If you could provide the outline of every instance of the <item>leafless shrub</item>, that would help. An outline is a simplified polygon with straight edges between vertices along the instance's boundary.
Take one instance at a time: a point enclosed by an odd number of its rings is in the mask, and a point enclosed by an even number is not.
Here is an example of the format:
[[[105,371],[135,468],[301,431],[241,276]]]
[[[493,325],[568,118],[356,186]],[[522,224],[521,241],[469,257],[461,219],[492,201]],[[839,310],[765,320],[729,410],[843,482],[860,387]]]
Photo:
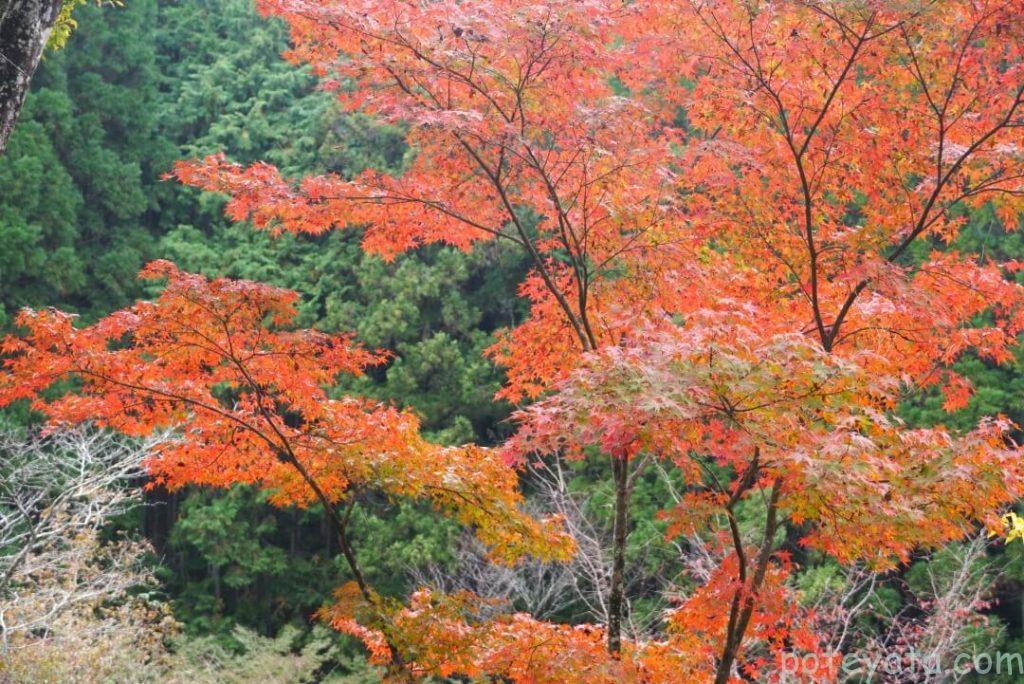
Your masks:
[[[846,654],[847,662],[840,680],[860,680],[870,673],[873,681],[905,684],[960,681],[968,674],[953,667],[956,656],[984,651],[998,643],[1001,633],[982,612],[991,604],[988,598],[996,578],[994,571],[984,561],[988,541],[982,532],[959,544],[951,545],[922,560],[918,567],[923,570],[915,590],[901,577],[874,573],[863,567],[847,567],[840,582],[822,592],[811,607],[816,633],[823,637],[822,652]],[[883,586],[898,589],[901,599],[895,609],[879,595]],[[902,663],[897,672],[889,672],[885,666],[889,661]]]
[[[166,605],[129,591],[154,581],[144,559],[148,545],[128,538],[102,543],[96,530],[80,530],[74,538],[56,538],[25,560],[19,567],[15,581],[0,602],[0,627],[3,633],[3,650],[0,654],[0,681],[27,682],[58,682],[153,681],[152,676],[169,657],[163,642],[178,629]]]
[[[575,540],[577,552],[569,563],[547,563],[534,559],[527,559],[512,567],[492,563],[481,545],[470,535],[462,536],[454,552],[455,560],[451,568],[435,565],[410,569],[412,580],[448,592],[466,590],[493,601],[497,610],[525,610],[540,618],[570,615],[579,620],[607,624],[609,599],[608,594],[612,569],[612,530],[600,521],[594,511],[593,497],[572,492],[563,464],[556,460],[550,463],[529,465],[527,472],[531,511],[541,517],[554,514],[561,516],[566,530]],[[656,596],[658,604],[667,609],[672,579],[646,571],[647,564],[637,558],[627,565],[626,596]],[[721,559],[713,558],[701,540],[686,538],[671,541],[685,570],[697,579],[706,579]],[[623,624],[630,637],[639,640],[656,635],[661,627],[661,611],[648,609],[641,617],[627,599]],[[642,557],[651,549],[634,547],[631,552]],[[657,463],[658,473],[668,481],[669,474]]]
[[[80,646],[86,642],[102,645],[119,626],[101,615],[109,602],[126,598],[129,589],[148,583],[152,579],[142,560],[149,547],[142,542],[124,538],[101,542],[100,532],[112,519],[140,502],[139,483],[143,458],[164,436],[133,442],[99,430],[76,428],[26,436],[10,431],[0,432],[0,656],[9,661],[12,649],[36,648],[72,636]]]

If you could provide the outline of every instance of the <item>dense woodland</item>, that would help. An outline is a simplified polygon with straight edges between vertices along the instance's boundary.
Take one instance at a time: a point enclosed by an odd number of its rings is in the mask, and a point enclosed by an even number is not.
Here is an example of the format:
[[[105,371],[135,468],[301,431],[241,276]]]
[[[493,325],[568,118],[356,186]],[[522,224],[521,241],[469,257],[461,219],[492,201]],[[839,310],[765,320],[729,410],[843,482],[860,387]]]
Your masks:
[[[147,263],[167,259],[183,272],[254,281],[298,292],[293,327],[333,334],[352,332],[356,343],[389,355],[360,375],[339,375],[325,397],[361,396],[416,414],[423,440],[435,445],[506,445],[536,393],[507,391],[507,365],[486,352],[505,331],[530,321],[532,300],[520,285],[535,273],[528,254],[509,242],[486,241],[467,249],[426,239],[394,257],[364,249],[361,229],[269,232],[225,216],[226,195],[240,192],[174,165],[220,152],[243,167],[265,160],[289,178],[328,173],[350,181],[368,169],[401,176],[423,152],[409,146],[409,128],[422,123],[352,111],[319,85],[310,68],[281,59],[291,40],[284,20],[259,15],[250,0],[127,0],[123,6],[83,5],[74,9],[77,26],[63,47],[47,52],[0,164],[0,328],[14,333],[19,309],[51,307],[80,315],[75,325],[90,325],[137,300],[158,298],[167,281],[138,278]],[[366,646],[357,629],[330,629],[333,595],[354,578],[332,529],[331,515],[317,501],[285,506],[258,482],[211,488],[198,481],[169,487],[139,469],[125,475],[127,496],[99,529],[88,553],[125,553],[111,562],[134,573],[112,597],[54,625],[52,637],[29,631],[5,658],[0,681],[53,681],[370,682],[403,669]],[[354,495],[347,528],[366,582],[382,600],[400,602],[423,585],[453,594],[472,591],[492,602],[464,612],[482,617],[519,611],[549,623],[608,624],[606,581],[613,571],[615,459],[536,456],[518,464],[522,509],[538,517],[559,513],[575,538],[576,560],[525,559],[509,567],[489,562],[485,545],[457,516],[436,515],[437,501],[366,488]],[[878,571],[798,541],[808,525],[787,519],[773,535],[792,563],[785,598],[798,610],[823,615],[838,605],[852,606],[843,647],[878,652],[895,645],[939,653],[1024,651],[1024,545],[974,526],[954,540],[937,538]],[[623,638],[631,644],[662,638],[666,616],[697,590],[718,559],[666,509],[703,505],[687,496],[691,476],[666,460],[635,471],[625,545]],[[971,348],[949,360],[950,377],[965,378],[973,390],[954,406],[941,382],[903,388],[890,408],[907,426],[969,432],[987,415],[1024,425],[1024,347],[1015,343],[1001,363]],[[908,249],[901,262],[911,269],[946,251],[1004,263],[1024,259],[1024,242],[994,205],[956,207],[962,221],[952,242],[928,235]],[[36,436],[45,416],[21,400],[4,408],[1,476],[14,483],[25,453],[43,461],[74,453],[76,440],[112,439],[101,448],[132,449],[137,442],[79,432],[57,439]],[[583,421],[600,410],[578,398],[603,389],[588,375],[542,410]],[[728,510],[739,530],[754,539],[764,524],[765,504],[753,494]],[[769,682],[771,663],[748,661],[736,677]],[[727,481],[743,480],[744,470],[720,462],[711,469]],[[690,132],[701,127],[699,114],[675,113],[678,124]],[[464,671],[424,666],[425,675],[458,678]],[[62,640],[61,631],[86,634],[96,624],[96,639]],[[980,327],[999,315],[984,310],[971,318]],[[978,681],[1016,682],[1019,675],[978,677]],[[522,220],[534,232],[541,217],[525,211]],[[522,439],[544,445],[541,427]],[[597,437],[579,437],[590,457]],[[876,677],[869,681],[925,681]]]

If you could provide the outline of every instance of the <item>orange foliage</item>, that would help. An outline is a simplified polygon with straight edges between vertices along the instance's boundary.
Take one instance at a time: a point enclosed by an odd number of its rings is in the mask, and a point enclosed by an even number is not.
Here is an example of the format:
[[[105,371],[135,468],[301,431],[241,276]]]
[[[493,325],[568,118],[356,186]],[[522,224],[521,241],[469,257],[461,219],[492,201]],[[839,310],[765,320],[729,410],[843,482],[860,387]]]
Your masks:
[[[745,324],[728,324],[720,314],[693,315],[686,326],[639,341],[636,346],[616,346],[588,356],[552,396],[517,414],[522,426],[504,448],[513,461],[532,453],[562,453],[579,458],[584,447],[598,443],[605,452],[631,457],[642,450],[673,458],[692,489],[678,510],[667,514],[676,529],[693,530],[720,513],[724,501],[735,492],[708,476],[709,462],[743,471],[755,449],[758,455],[758,481],[763,488],[778,478],[782,483],[780,504],[794,523],[815,523],[803,542],[846,561],[862,560],[883,569],[906,559],[916,547],[934,547],[963,535],[977,519],[996,527],[996,512],[1024,492],[1024,470],[1019,449],[1009,440],[1012,424],[1002,419],[985,420],[972,432],[959,436],[942,428],[910,429],[890,413],[900,386],[898,379],[871,371],[876,355],[861,351],[846,358],[826,352],[810,337],[794,333],[769,336]]]
[[[319,498],[327,505],[343,500],[352,488],[371,487],[392,495],[427,499],[443,512],[474,528],[499,559],[510,563],[524,553],[563,558],[570,548],[557,530],[557,521],[536,521],[521,513],[516,474],[493,452],[477,447],[442,448],[423,441],[413,414],[355,397],[329,398],[324,388],[342,374],[356,374],[385,357],[358,347],[347,337],[290,329],[296,293],[256,283],[223,279],[212,280],[179,271],[168,262],[153,262],[141,276],[169,281],[159,298],[115,313],[86,328],[74,328],[71,316],[53,310],[21,312],[17,322],[26,332],[3,342],[7,373],[0,377],[0,406],[25,397],[54,423],[92,422],[132,435],[146,434],[159,427],[181,427],[178,439],[160,446],[147,465],[154,482],[175,489],[190,483],[223,487],[242,482],[268,489],[273,504],[306,506]],[[74,391],[55,397],[45,391],[56,383],[74,379]]]
[[[776,513],[807,529],[803,542],[845,561],[860,559],[888,568],[917,548],[952,540],[1022,494],[1022,460],[1004,419],[990,418],[969,433],[906,428],[892,413],[900,391],[940,384],[952,411],[969,401],[970,387],[947,367],[965,352],[1003,363],[1024,326],[1024,291],[1011,277],[1020,265],[996,263],[950,249],[970,210],[989,204],[1011,231],[1024,203],[1024,0],[720,0],[536,0],[258,0],[261,11],[287,20],[295,44],[289,58],[310,64],[347,109],[406,124],[415,159],[400,177],[369,171],[351,180],[331,175],[292,181],[264,163],[244,168],[218,156],[177,164],[173,174],[187,184],[230,195],[227,214],[263,229],[313,234],[348,226],[362,227],[365,247],[388,258],[430,242],[468,249],[482,239],[512,241],[532,259],[532,271],[520,289],[532,304],[530,319],[502,335],[490,354],[509,369],[505,399],[548,397],[519,415],[523,428],[502,454],[513,461],[537,452],[579,455],[592,445],[629,462],[652,453],[681,467],[697,510],[668,512],[679,531],[730,520],[733,550],[714,577],[671,615],[665,641],[626,645],[619,661],[598,657],[598,632],[543,624],[521,615],[485,620],[469,598],[416,594],[410,606],[392,608],[386,625],[343,606],[324,613],[339,628],[359,635],[379,657],[401,644],[421,673],[505,676],[516,681],[636,679],[650,681],[736,677],[733,661],[757,677],[773,644],[801,639],[797,609],[781,599],[788,560],[772,554]],[[524,551],[559,555],[567,546],[550,529],[517,513],[514,474],[491,452],[474,448],[444,451],[421,442],[411,415],[356,399],[328,400],[320,387],[382,358],[335,337],[276,330],[289,322],[293,295],[255,284],[200,280],[159,264],[148,271],[171,278],[166,294],[79,331],[55,311],[21,315],[29,336],[5,342],[9,372],[0,388],[3,402],[26,396],[55,420],[93,420],[133,433],[184,420],[183,440],[154,459],[153,472],[168,484],[251,482],[270,488],[279,502],[309,502],[297,462],[334,502],[357,483],[430,500],[478,529],[506,560]],[[733,505],[772,489],[763,545],[750,554],[736,529]],[[81,391],[47,403],[38,393],[68,374],[81,378]],[[707,466],[729,467],[735,478],[718,483]]]
[[[384,627],[390,641],[400,645],[401,651],[412,659],[412,673],[418,676],[448,677],[458,675],[474,678],[501,677],[515,682],[552,683],[578,680],[611,682],[620,680],[628,670],[608,657],[604,647],[602,629],[587,625],[573,627],[540,622],[525,614],[501,615],[495,618],[486,618],[488,603],[472,594],[439,595],[428,589],[420,589],[411,596],[408,606],[394,605]],[[388,658],[382,633],[363,627],[368,607],[351,587],[342,587],[336,594],[336,603],[320,613],[336,629],[360,638],[379,662],[386,663]]]
[[[479,679],[499,678],[519,684],[558,684],[578,681],[609,684],[705,680],[715,671],[710,639],[688,625],[691,611],[695,619],[722,628],[722,605],[729,600],[729,582],[727,578],[672,611],[669,617],[670,638],[664,641],[628,645],[618,657],[610,657],[604,645],[604,629],[594,625],[560,625],[539,621],[525,613],[496,614],[491,603],[468,592],[444,595],[422,587],[411,596],[407,606],[394,604],[379,630],[365,627],[374,613],[351,584],[342,587],[335,593],[336,603],[320,612],[320,617],[339,630],[364,642],[376,662],[387,663],[389,655],[384,640],[401,645],[401,651],[411,657],[411,673],[418,677],[442,677],[461,676]],[[798,631],[787,629],[793,614],[787,602],[793,599],[780,584],[789,568],[783,564],[772,571],[770,582],[772,598],[758,614],[755,631],[759,637],[777,647],[783,642],[803,648],[811,642]],[[735,566],[723,567],[722,578]],[[755,672],[752,660],[746,671]]]

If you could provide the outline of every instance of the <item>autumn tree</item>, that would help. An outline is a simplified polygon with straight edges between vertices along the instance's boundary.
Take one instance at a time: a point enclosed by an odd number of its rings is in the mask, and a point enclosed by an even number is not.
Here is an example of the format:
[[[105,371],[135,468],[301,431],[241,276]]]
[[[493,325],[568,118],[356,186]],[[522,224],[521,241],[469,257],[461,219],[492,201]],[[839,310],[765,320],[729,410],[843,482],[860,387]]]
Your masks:
[[[187,184],[229,194],[228,215],[272,231],[317,234],[335,228],[362,227],[364,248],[388,257],[437,241],[468,250],[482,240],[504,240],[522,249],[533,265],[519,292],[532,303],[529,319],[504,334],[489,354],[507,369],[506,400],[541,400],[520,412],[521,431],[502,451],[509,463],[548,458],[607,458],[613,477],[613,551],[606,626],[571,628],[520,615],[492,617],[473,595],[417,592],[408,606],[389,609],[358,578],[322,616],[413,674],[503,676],[524,681],[762,678],[780,649],[818,647],[791,602],[787,577],[804,547],[883,570],[964,534],[980,521],[998,527],[1000,508],[1020,496],[1023,474],[1008,420],[993,416],[969,432],[906,428],[892,412],[900,396],[939,386],[955,410],[971,389],[948,365],[968,350],[994,362],[1005,361],[1022,325],[1015,263],[997,264],[947,248],[970,211],[987,203],[1012,228],[1024,197],[1024,30],[1020,0],[705,2],[345,1],[261,0],[260,9],[288,21],[294,45],[289,58],[310,64],[346,108],[406,126],[415,157],[401,175],[369,171],[349,180],[332,174],[291,180],[266,163],[243,167],[220,156],[179,164],[174,173]],[[318,387],[381,358],[346,342],[278,332],[291,300],[264,286],[197,279],[163,264],[149,270],[171,278],[164,296],[80,331],[53,311],[22,315],[29,337],[11,341],[7,398],[30,397],[55,419],[100,421],[131,433],[186,419],[186,445],[153,463],[152,471],[169,482],[253,482],[272,489],[280,502],[321,501],[330,511],[356,484],[425,497],[477,527],[502,556],[553,552],[540,525],[517,514],[514,476],[494,454],[474,448],[449,450],[460,496],[436,488],[436,448],[421,443],[410,415],[357,400],[329,400]],[[639,473],[654,460],[674,465],[686,479],[682,503],[665,511],[672,533],[702,534],[713,543],[718,566],[668,617],[662,641],[624,641],[621,626],[630,494]],[[81,392],[47,403],[37,394],[64,373],[84,378]],[[753,536],[737,523],[738,507],[760,506],[760,530]],[[343,551],[346,517],[334,518]],[[487,514],[466,501],[488,496]],[[614,658],[599,658],[601,640]]]
[[[609,78],[612,59],[635,68],[630,47],[608,50],[634,15],[613,2],[594,2],[581,7],[550,2],[526,6],[521,3],[302,3],[262,3],[262,10],[285,17],[293,29],[294,58],[309,61],[341,98],[343,105],[390,121],[411,124],[408,142],[419,154],[400,177],[369,170],[350,182],[336,176],[309,177],[296,185],[265,164],[243,168],[218,157],[177,166],[176,175],[186,183],[231,193],[228,214],[266,228],[316,234],[334,227],[365,224],[364,247],[390,258],[402,251],[437,241],[467,249],[481,240],[500,239],[515,244],[530,257],[533,268],[521,291],[532,303],[532,319],[500,340],[491,355],[508,368],[509,383],[499,396],[513,400],[536,396],[585,352],[618,341],[646,312],[621,306],[647,293],[651,279],[637,276],[654,260],[651,247],[673,239],[665,230],[673,198],[673,175],[669,168],[674,132],[639,100],[622,96]],[[609,645],[619,651],[630,466],[624,459],[610,458],[616,490],[613,577],[610,584]],[[618,277],[632,265],[632,278]]]
[[[629,344],[635,330],[711,308],[722,318],[699,323],[731,335],[729,318],[756,316],[763,328],[750,350],[800,356],[788,334],[815,335],[824,354],[849,352],[856,395],[890,408],[896,384],[943,381],[954,408],[967,386],[941,366],[969,347],[1002,360],[1015,333],[1018,290],[993,266],[938,252],[924,265],[899,261],[920,237],[955,234],[965,207],[996,199],[1010,218],[1019,192],[1020,37],[1013,3],[953,3],[737,3],[522,5],[518,3],[338,4],[266,1],[261,8],[289,20],[296,45],[290,57],[312,63],[348,107],[412,125],[409,138],[420,154],[400,178],[369,172],[351,182],[322,176],[293,183],[262,164],[244,169],[217,158],[177,168],[182,181],[230,193],[229,214],[277,230],[317,233],[335,226],[367,225],[364,246],[387,255],[434,240],[462,246],[493,237],[517,242],[534,260],[534,271],[522,290],[534,303],[532,318],[491,351],[511,376],[504,397],[535,396],[587,354],[609,344]],[[765,470],[754,439],[729,444],[747,454],[730,459],[740,483],[756,490]],[[612,456],[617,492],[615,523],[618,548],[626,531],[630,453]],[[818,378],[780,401],[780,406],[821,396],[830,378]],[[994,305],[1000,319],[992,326],[968,330],[966,323]],[[613,604],[621,611],[621,552],[612,575]],[[689,120],[683,145],[673,117],[681,107]],[[609,617],[610,650],[620,648],[616,614]],[[605,453],[622,451],[636,440],[612,444],[605,432]]]
[[[475,530],[495,558],[510,562],[524,553],[560,558],[571,548],[552,521],[537,521],[521,513],[515,473],[493,452],[476,447],[439,448],[419,437],[415,416],[391,407],[351,397],[330,398],[325,389],[341,373],[355,374],[383,359],[382,355],[359,348],[347,337],[333,337],[307,330],[289,330],[296,294],[247,281],[214,280],[183,273],[167,262],[153,262],[141,276],[169,281],[160,298],[113,314],[91,326],[74,328],[73,317],[53,310],[23,312],[17,321],[26,334],[5,341],[8,371],[0,388],[0,404],[24,398],[55,423],[91,423],[131,435],[145,435],[161,427],[180,427],[180,438],[156,446],[146,465],[153,483],[175,489],[190,483],[214,486],[248,483],[267,489],[274,504],[307,506],[317,502],[325,508],[353,579],[353,589],[373,610],[373,620],[382,621],[387,608],[365,580],[346,531],[358,491],[372,489],[394,496],[421,498]],[[56,398],[43,392],[57,383],[77,381],[75,389]],[[398,666],[403,661],[386,634],[383,638],[389,659]]]
[[[859,391],[843,410],[890,411],[901,391],[938,384],[945,394],[948,411],[964,406],[971,387],[947,365],[967,350],[995,363],[1007,361],[1020,326],[1020,289],[1006,277],[1016,269],[942,248],[954,239],[970,211],[988,203],[1009,230],[1015,230],[1024,195],[1024,167],[1021,156],[1024,92],[1020,3],[687,3],[669,23],[699,27],[679,34],[680,69],[697,80],[687,105],[688,120],[707,140],[689,147],[686,185],[693,194],[694,229],[707,232],[736,265],[759,264],[734,280],[765,332],[797,332],[812,338],[831,363],[854,362],[858,376],[891,385],[887,391]],[[941,430],[931,436],[895,425],[899,443],[880,451],[878,465],[893,471],[868,478],[869,486],[843,496],[862,512],[873,508],[888,517],[880,525],[862,520],[855,533],[867,542],[878,529],[875,549],[905,560],[909,544],[930,544],[961,533],[970,506],[980,504],[971,517],[1017,492],[1015,453],[1002,451],[1006,438],[992,438],[991,423],[958,438]],[[821,500],[822,479],[803,495],[819,501],[812,506],[782,501],[792,521],[800,526],[822,513],[837,518],[842,505]],[[805,530],[802,543],[821,546],[843,558],[844,535],[827,526]],[[861,419],[831,423],[877,449],[886,442]],[[985,471],[943,495],[963,465]],[[823,387],[814,386],[815,423],[825,416]],[[907,459],[921,439],[938,439],[915,459]],[[861,451],[854,473],[873,463]],[[986,480],[996,486],[986,494],[973,489]],[[988,440],[980,450],[956,440]],[[951,462],[934,456],[952,445]],[[885,489],[856,500],[879,484]],[[900,497],[924,486],[910,501]],[[815,431],[800,427],[801,439]]]

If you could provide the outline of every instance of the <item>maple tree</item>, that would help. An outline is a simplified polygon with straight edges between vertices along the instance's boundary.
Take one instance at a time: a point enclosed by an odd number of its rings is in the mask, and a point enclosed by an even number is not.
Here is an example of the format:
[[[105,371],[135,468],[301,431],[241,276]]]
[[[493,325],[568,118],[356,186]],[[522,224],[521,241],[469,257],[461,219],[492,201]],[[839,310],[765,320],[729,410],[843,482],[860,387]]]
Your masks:
[[[26,333],[4,341],[7,370],[0,385],[0,405],[26,398],[53,423],[92,423],[131,435],[145,435],[161,427],[180,427],[178,439],[156,446],[146,465],[153,482],[175,489],[190,483],[222,487],[245,482],[267,490],[272,504],[305,506],[319,502],[327,513],[360,595],[375,608],[381,601],[366,582],[346,530],[358,490],[375,489],[391,495],[427,499],[440,510],[475,529],[497,560],[511,561],[525,553],[561,558],[572,548],[553,520],[537,521],[522,514],[515,473],[495,453],[476,447],[440,448],[419,437],[415,416],[392,407],[350,397],[330,398],[325,389],[340,373],[356,374],[384,357],[357,347],[349,338],[290,328],[296,293],[246,281],[212,280],[182,272],[168,262],[157,261],[141,272],[143,278],[168,280],[161,297],[115,313],[88,327],[74,328],[73,317],[55,310],[23,311],[17,320]],[[45,390],[68,380],[77,383],[73,391],[54,397]]]
[[[525,552],[560,557],[569,546],[554,530],[518,514],[513,465],[542,455],[580,459],[597,449],[612,470],[614,551],[607,626],[567,628],[520,615],[490,619],[473,597],[416,593],[407,607],[381,600],[357,578],[322,615],[338,628],[361,637],[379,660],[400,662],[412,674],[502,675],[518,681],[697,678],[718,681],[760,676],[781,648],[816,648],[786,587],[794,551],[806,547],[882,569],[907,560],[912,551],[958,538],[979,521],[998,529],[1001,508],[1021,495],[1023,473],[1010,422],[995,416],[968,433],[905,427],[892,412],[906,392],[939,386],[951,411],[965,404],[971,386],[948,366],[967,351],[993,362],[1005,362],[1024,323],[1015,263],[996,264],[949,248],[970,210],[989,205],[1011,230],[1024,206],[1024,6],[1019,0],[704,2],[345,1],[260,0],[260,10],[288,21],[294,45],[289,58],[310,64],[346,108],[405,125],[415,157],[399,176],[369,170],[352,179],[329,175],[290,180],[266,163],[242,167],[219,155],[179,164],[173,173],[186,184],[228,194],[227,214],[263,229],[314,234],[351,225],[363,228],[363,247],[388,258],[435,241],[469,249],[482,240],[506,240],[524,250],[533,265],[519,292],[531,301],[530,317],[498,339],[489,354],[509,372],[502,398],[541,400],[518,413],[521,429],[499,454],[473,447],[441,450],[420,440],[412,415],[355,399],[329,400],[319,387],[382,358],[341,340],[268,331],[264,317],[288,323],[291,298],[265,286],[201,280],[160,264],[148,270],[172,279],[158,305],[141,304],[80,332],[57,313],[22,314],[29,337],[10,341],[5,400],[29,396],[55,420],[95,420],[132,433],[187,418],[186,440],[153,463],[153,473],[169,482],[254,482],[273,489],[279,502],[336,504],[354,484],[427,498],[471,525],[508,561]],[[719,565],[710,580],[670,612],[663,641],[623,640],[623,575],[631,489],[654,458],[675,464],[686,480],[685,501],[665,512],[672,534],[702,532],[715,542]],[[81,391],[47,402],[38,394],[63,373],[84,376]],[[743,538],[736,506],[759,502],[763,509],[759,539]],[[189,332],[198,317],[201,333],[242,349],[273,349],[238,362]],[[441,457],[456,471],[457,492],[432,469]],[[212,320],[194,300],[219,302]],[[778,536],[786,524],[795,535],[781,551]],[[241,394],[225,408],[224,382]],[[344,551],[345,517],[335,519]],[[131,333],[124,348],[107,344]],[[600,658],[601,638],[614,658]]]
[[[801,483],[802,466],[788,467],[803,501],[780,501],[795,524],[820,516],[803,541],[848,559],[848,538],[820,515],[856,522],[855,535],[883,553],[905,559],[909,544],[935,544],[963,529],[963,522],[1019,491],[1016,450],[1004,451],[1006,426],[988,422],[966,436],[885,426],[877,412],[892,409],[902,388],[941,385],[949,411],[966,405],[970,385],[946,367],[967,349],[992,362],[1006,361],[1020,327],[1020,289],[1006,277],[1017,264],[997,265],[938,246],[953,241],[972,207],[992,206],[1007,230],[1015,230],[1024,195],[1021,159],[1024,83],[1020,3],[791,3],[757,5],[692,2],[669,21],[699,25],[699,31],[680,31],[679,68],[697,80],[687,105],[688,121],[707,138],[688,150],[691,173],[685,176],[696,230],[704,230],[736,265],[758,264],[736,273],[736,283],[768,333],[798,332],[815,339],[823,352],[852,363],[873,384],[848,399],[839,417],[820,404],[829,386],[815,384],[812,427],[800,425],[799,439],[813,438],[815,423],[827,416],[836,437],[848,432],[855,440],[841,450],[787,446],[794,456],[814,455],[822,467],[830,453],[856,459],[842,466],[845,486],[866,467],[884,469],[835,501],[821,476]],[[735,415],[734,401],[726,395],[718,406]],[[978,467],[969,479],[956,483],[957,475]],[[851,420],[850,410],[872,412]],[[885,519],[864,520],[872,510]]]
[[[261,10],[285,17],[292,29],[295,59],[309,61],[346,105],[391,121],[412,123],[408,142],[419,154],[398,178],[370,170],[351,181],[335,176],[308,177],[295,184],[264,163],[244,168],[217,156],[176,166],[175,173],[184,183],[231,193],[227,214],[273,230],[317,234],[336,226],[365,223],[364,247],[387,257],[420,245],[438,241],[466,249],[481,240],[502,239],[518,245],[530,256],[534,268],[521,290],[532,301],[532,320],[510,332],[491,351],[508,370],[510,380],[500,396],[513,400],[536,396],[574,364],[580,353],[614,341],[637,324],[631,312],[616,307],[650,286],[646,279],[616,277],[623,264],[650,264],[652,246],[671,238],[660,234],[674,190],[668,167],[675,135],[641,102],[618,95],[608,76],[609,58],[630,66],[631,51],[606,49],[630,15],[615,3],[597,2],[578,5],[555,3],[433,3],[413,6],[393,3],[262,3]],[[611,459],[616,485],[616,548],[609,641],[613,651],[619,649],[629,464],[621,459]],[[604,300],[618,310],[603,314]],[[344,88],[345,79],[354,79],[356,87]]]

